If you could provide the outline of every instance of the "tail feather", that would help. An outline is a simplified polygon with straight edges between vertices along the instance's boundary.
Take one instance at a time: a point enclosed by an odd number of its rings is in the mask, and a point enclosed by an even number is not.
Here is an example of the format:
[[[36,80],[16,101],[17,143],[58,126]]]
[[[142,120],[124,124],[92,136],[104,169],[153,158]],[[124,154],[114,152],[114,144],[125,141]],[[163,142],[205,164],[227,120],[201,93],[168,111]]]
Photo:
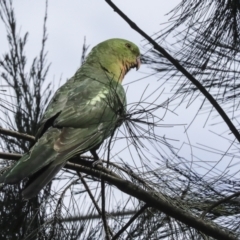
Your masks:
[[[11,169],[6,172],[1,176],[0,177],[0,183],[2,182],[8,184],[13,184],[18,182],[24,179],[25,178],[30,176],[42,168],[50,163],[55,159],[56,153],[56,152],[51,149],[47,149],[50,151],[45,151],[45,152],[41,154],[39,152],[38,156],[29,156],[29,154],[28,153],[23,155],[23,156]],[[42,159],[46,159],[47,157],[47,161],[42,161]]]
[[[24,154],[20,160],[9,170],[5,172],[1,177],[0,175],[0,183],[2,183],[11,184],[16,183],[32,175],[37,172],[41,169],[48,165],[55,160],[58,155],[58,153],[53,149],[53,145],[55,140],[58,136],[60,131],[57,129],[49,129],[49,131],[31,148],[29,152]]]
[[[25,199],[29,199],[33,197],[39,193],[42,188],[50,182],[59,171],[65,164],[66,163],[63,163],[58,165],[54,165],[56,164],[52,163],[44,169],[39,175],[38,173],[36,178],[30,178],[28,183],[27,183],[26,187],[23,191],[22,194],[24,198]]]

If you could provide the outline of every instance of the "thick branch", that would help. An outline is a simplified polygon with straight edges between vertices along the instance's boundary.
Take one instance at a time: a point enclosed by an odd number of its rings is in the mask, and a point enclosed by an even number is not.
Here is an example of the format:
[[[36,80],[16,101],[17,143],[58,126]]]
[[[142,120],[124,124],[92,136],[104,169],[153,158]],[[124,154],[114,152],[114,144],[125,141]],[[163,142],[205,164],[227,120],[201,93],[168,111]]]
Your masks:
[[[159,210],[169,216],[175,218],[175,219],[184,223],[191,227],[192,227],[200,231],[209,236],[211,236],[217,239],[235,240],[238,239],[223,230],[210,222],[204,221],[181,209],[176,206],[172,205],[168,202],[159,196],[152,193],[146,191],[140,187],[134,184],[127,180],[122,179],[98,170],[101,167],[97,166],[97,169],[95,169],[78,164],[68,162],[65,167],[76,171],[80,171],[100,179],[102,178],[112,185],[115,185],[118,189],[127,194],[145,202],[150,206]]]
[[[33,142],[35,141],[35,137],[32,136],[27,134],[17,132],[17,131],[8,130],[0,127],[0,134],[1,134],[17,138],[18,139],[23,139],[28,141]]]
[[[144,202],[149,206],[154,208],[177,220],[182,222],[189,226],[194,228],[209,236],[219,239],[232,240],[238,239],[226,231],[221,230],[221,228],[211,223],[201,219],[181,209],[174,205],[169,203],[165,198],[161,198],[158,193],[147,191],[127,180],[122,179],[122,178],[110,170],[98,165],[94,169],[92,166],[92,162],[76,157],[70,160],[72,161],[66,163],[65,168],[76,171],[82,172],[90,175],[99,179],[99,180],[103,179],[112,185],[116,186],[119,190]]]
[[[102,204],[102,219],[105,231],[105,237],[107,240],[111,240],[110,239],[109,229],[106,216],[105,207],[105,182],[102,178],[101,180],[101,188]]]
[[[12,153],[8,153],[0,152],[0,157],[1,159],[12,160],[19,160],[22,156],[22,154]]]
[[[184,75],[192,82],[192,84],[196,86],[209,101],[223,119],[228,126],[231,131],[239,142],[240,142],[240,135],[238,131],[222,108],[212,96],[196,78],[191,74],[175,59],[164,49],[155,41],[148,35],[142,30],[130,19],[111,1],[109,0],[105,0],[113,9],[116,12],[136,31],[140,34],[153,45],[154,49],[158,51],[160,53],[167,59]]]

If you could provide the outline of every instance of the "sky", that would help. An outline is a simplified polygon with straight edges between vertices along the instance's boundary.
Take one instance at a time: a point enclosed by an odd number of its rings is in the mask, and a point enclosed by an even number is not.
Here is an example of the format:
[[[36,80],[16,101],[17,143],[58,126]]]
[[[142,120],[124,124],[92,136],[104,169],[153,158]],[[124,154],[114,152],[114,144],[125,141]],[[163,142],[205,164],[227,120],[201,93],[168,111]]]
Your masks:
[[[46,47],[48,51],[48,59],[52,64],[50,71],[49,77],[54,75],[56,79],[61,77],[66,78],[71,77],[79,66],[84,36],[86,36],[87,42],[91,48],[100,42],[112,38],[122,38],[130,40],[141,47],[143,38],[133,30],[109,7],[105,1],[83,0],[76,0],[66,1],[60,0],[58,1],[49,1],[48,6],[48,18],[47,23],[48,39]],[[36,55],[40,48],[42,32],[42,26],[45,9],[45,1],[15,0],[13,4],[15,10],[18,26],[21,33],[29,32],[29,38],[27,46],[27,53],[30,59]],[[166,4],[161,4],[156,0],[152,0],[150,5],[147,1],[139,1],[133,0],[131,2],[125,0],[121,1],[115,1],[118,7],[122,10],[145,31],[150,35],[160,30],[160,24],[168,20],[165,14],[173,8],[179,1],[170,1]],[[0,53],[4,51],[6,44],[0,46]],[[2,22],[0,28],[2,33]],[[147,17],[151,14],[151,18]]]
[[[112,38],[122,38],[130,40],[140,47],[143,53],[147,50],[143,47],[145,43],[140,35],[132,29],[122,18],[118,16],[106,2],[102,0],[73,0],[69,1],[63,0],[51,1],[48,4],[48,15],[47,26],[48,38],[46,46],[48,53],[47,58],[51,66],[48,76],[49,81],[54,81],[55,86],[59,86],[59,78],[63,83],[74,74],[79,67],[82,49],[82,45],[85,37],[90,49],[100,42]],[[172,139],[181,139],[173,143],[178,147],[182,147],[180,153],[186,155],[193,157],[197,155],[200,160],[206,158],[206,152],[202,152],[193,148],[189,147],[189,143],[195,144],[201,143],[206,145],[210,144],[225,151],[229,146],[229,142],[224,141],[209,133],[210,128],[215,131],[222,132],[227,128],[220,126],[203,127],[207,116],[205,115],[198,116],[189,130],[186,136],[184,127],[188,127],[196,113],[200,103],[199,101],[187,108],[185,104],[174,113],[168,112],[163,121],[164,124],[177,124],[172,128],[165,127],[156,130],[162,133],[158,135],[166,136]],[[154,0],[148,1],[144,0],[119,0],[113,2],[142,29],[149,35],[153,35],[163,29],[165,25],[161,25],[169,20],[170,15],[166,15],[170,10],[180,2],[180,0],[164,1]],[[13,4],[17,20],[17,27],[19,34],[23,34],[28,31],[29,35],[26,51],[29,62],[39,53],[41,44],[42,31],[42,27],[45,9],[45,2],[41,0],[13,0]],[[151,70],[143,66],[138,72],[132,70],[126,77],[124,81],[127,92],[128,103],[134,103],[140,99],[144,90],[148,87],[145,94],[150,94],[160,85],[160,81],[158,77],[147,78],[138,84],[129,84],[131,81],[148,76]],[[0,22],[1,41],[0,48],[0,56],[7,50],[7,43],[3,24]],[[161,101],[166,100],[169,96],[165,92]],[[161,111],[158,115],[163,116],[165,111]],[[154,93],[152,98],[156,97],[158,93]],[[207,154],[213,159],[211,153]]]
[[[46,46],[48,53],[47,58],[51,66],[48,76],[48,81],[53,81],[56,87],[62,84],[74,74],[79,67],[83,41],[85,36],[90,49],[100,42],[112,38],[122,38],[130,40],[140,47],[143,54],[146,51],[145,44],[142,37],[136,32],[116,13],[112,9],[105,1],[83,0],[57,0],[59,1],[48,1],[48,13],[47,28],[48,38]],[[210,143],[215,142],[213,134],[208,134],[209,128],[203,127],[206,119],[206,115],[197,117],[188,132],[188,136],[184,133],[186,128],[191,122],[195,115],[200,103],[200,101],[187,108],[185,104],[172,114],[169,110],[164,118],[163,124],[174,124],[177,126],[159,128],[160,135],[165,135],[172,139],[182,139],[173,143],[179,147],[183,145],[189,150],[184,150],[191,154],[192,149],[187,146],[189,142],[196,143],[202,139],[206,144],[206,134]],[[153,35],[161,30],[165,27],[164,23],[168,22],[171,15],[167,15],[181,0],[163,1],[151,0],[151,4],[147,1],[127,0],[113,1],[123,12],[143,30],[149,35]],[[45,10],[45,1],[35,0],[13,0],[13,4],[15,11],[17,22],[17,28],[20,35],[28,31],[29,35],[26,51],[28,58],[28,64],[39,53],[41,44],[42,30],[43,21]],[[149,77],[137,83],[129,84],[134,80],[148,76],[152,71],[144,66],[137,72],[133,70],[125,77],[124,84],[127,93],[128,103],[133,103],[137,101],[141,98],[143,91],[147,95],[151,94],[160,84],[162,80],[157,77]],[[4,53],[8,47],[6,38],[4,36],[5,31],[2,22],[0,22],[0,32],[2,33],[0,49],[0,54]],[[171,86],[165,85],[158,91],[164,91],[161,101],[165,101],[169,97],[166,89]],[[158,116],[163,116],[166,111],[160,111]],[[224,149],[228,147],[223,140],[222,144]],[[152,95],[152,99],[157,96],[158,92]],[[219,130],[224,132],[225,128]],[[222,140],[218,140],[220,145]],[[215,131],[214,127],[210,128]]]

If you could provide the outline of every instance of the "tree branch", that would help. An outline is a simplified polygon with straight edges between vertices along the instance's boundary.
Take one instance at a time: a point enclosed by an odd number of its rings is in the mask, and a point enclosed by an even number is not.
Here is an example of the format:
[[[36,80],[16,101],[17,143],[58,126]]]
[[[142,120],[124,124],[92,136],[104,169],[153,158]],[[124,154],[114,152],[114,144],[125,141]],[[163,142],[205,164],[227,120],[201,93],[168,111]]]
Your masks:
[[[8,130],[0,127],[0,134],[2,134],[8,136],[14,137],[18,139],[21,139],[26,140],[32,142],[36,141],[35,140],[35,137],[24,133],[20,133],[16,131]]]
[[[211,222],[198,218],[190,213],[183,210],[174,205],[170,204],[169,201],[165,200],[166,198],[161,197],[159,193],[155,193],[147,191],[127,180],[123,179],[112,171],[99,165],[94,168],[92,167],[92,163],[83,159],[80,157],[75,157],[65,164],[65,168],[76,171],[79,171],[90,175],[99,179],[99,180],[103,179],[112,185],[116,186],[119,190],[144,202],[150,206],[158,210],[175,219],[184,223],[189,226],[194,228],[200,231],[209,236],[211,236],[217,239],[234,240],[238,239],[233,236],[233,235],[228,232],[224,231],[219,227]],[[20,158],[22,154],[15,154]]]
[[[204,219],[204,218],[208,212],[210,212],[215,208],[220,205],[230,200],[235,197],[239,196],[240,194],[240,192],[237,192],[233,194],[218,201],[213,204],[208,208],[201,214],[201,218]]]
[[[171,217],[175,218],[175,219],[184,223],[189,226],[194,228],[200,231],[209,236],[219,239],[232,240],[238,239],[228,232],[222,230],[221,228],[214,224],[205,220],[204,221],[189,213],[171,204],[157,194],[151,193],[146,191],[140,187],[134,184],[127,180],[122,179],[119,177],[113,176],[113,173],[109,174],[100,170],[105,168],[98,166],[95,168],[84,166],[81,161],[79,161],[81,164],[77,164],[69,162],[65,165],[66,168],[85,173],[95,177],[99,179],[103,178],[106,181],[112,185],[114,185],[120,190],[125,193],[138,199],[146,203],[150,206],[162,212]]]
[[[101,213],[100,215],[98,214],[89,214],[91,215],[76,216],[65,218],[59,219],[59,221],[64,222],[78,221],[89,220],[97,219],[101,218]],[[136,213],[136,210],[128,210],[130,211],[121,212],[119,211],[115,212],[111,212],[107,213],[108,217],[108,218],[112,218],[122,216],[127,216],[132,215]]]
[[[1,159],[12,160],[19,160],[22,156],[22,154],[12,153],[8,153],[0,152],[0,157]]]
[[[129,24],[131,28],[132,28],[136,31],[152,44],[154,49],[158,51],[160,53],[173,64],[176,68],[177,69],[191,81],[193,85],[195,85],[201,92],[209,101],[219,114],[225,122],[238,141],[240,142],[240,135],[238,131],[234,125],[225,112],[217,102],[212,96],[198,80],[191,74],[174,58],[163,48],[155,41],[148,35],[142,30],[130,19],[111,1],[109,0],[105,0],[113,9],[116,12]]]
[[[80,177],[81,181],[83,184],[85,188],[88,193],[88,194],[94,205],[100,217],[101,216],[103,220],[103,221],[106,234],[109,232],[112,237],[113,234],[110,228],[107,224],[103,218],[102,211],[104,211],[103,207],[101,212],[101,210],[98,205],[94,198],[93,193],[92,195],[91,191],[88,186],[81,173],[77,171],[78,176]]]
[[[102,204],[102,219],[105,231],[106,236],[105,236],[107,240],[110,240],[109,229],[106,217],[105,206],[105,183],[104,179],[101,179],[101,188]]]
[[[148,207],[148,206],[146,203],[139,211],[135,213],[135,215],[131,217],[131,218],[122,229],[120,229],[118,233],[111,239],[113,240],[117,240],[120,236],[133,222],[134,220],[135,222],[135,219],[145,211]]]

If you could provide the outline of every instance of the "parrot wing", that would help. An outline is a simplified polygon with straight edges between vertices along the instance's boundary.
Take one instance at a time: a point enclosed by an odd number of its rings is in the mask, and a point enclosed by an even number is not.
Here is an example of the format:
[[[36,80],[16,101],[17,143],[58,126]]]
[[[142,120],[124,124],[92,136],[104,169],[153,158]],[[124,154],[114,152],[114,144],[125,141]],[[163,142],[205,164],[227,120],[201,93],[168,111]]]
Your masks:
[[[86,78],[75,83],[72,79],[65,85],[58,90],[47,108],[40,126],[39,139],[29,152],[24,155],[11,170],[3,174],[0,178],[0,182],[11,183],[17,182],[39,171],[44,167],[48,166],[38,178],[40,182],[34,185],[39,185],[39,189],[47,183],[53,177],[69,158],[87,151],[102,143],[112,132],[115,127],[117,119],[117,114],[118,109],[114,109],[119,105],[118,98],[114,101],[113,98],[117,93],[115,88],[113,92],[105,83]],[[124,92],[123,87],[119,84],[117,91]]]

